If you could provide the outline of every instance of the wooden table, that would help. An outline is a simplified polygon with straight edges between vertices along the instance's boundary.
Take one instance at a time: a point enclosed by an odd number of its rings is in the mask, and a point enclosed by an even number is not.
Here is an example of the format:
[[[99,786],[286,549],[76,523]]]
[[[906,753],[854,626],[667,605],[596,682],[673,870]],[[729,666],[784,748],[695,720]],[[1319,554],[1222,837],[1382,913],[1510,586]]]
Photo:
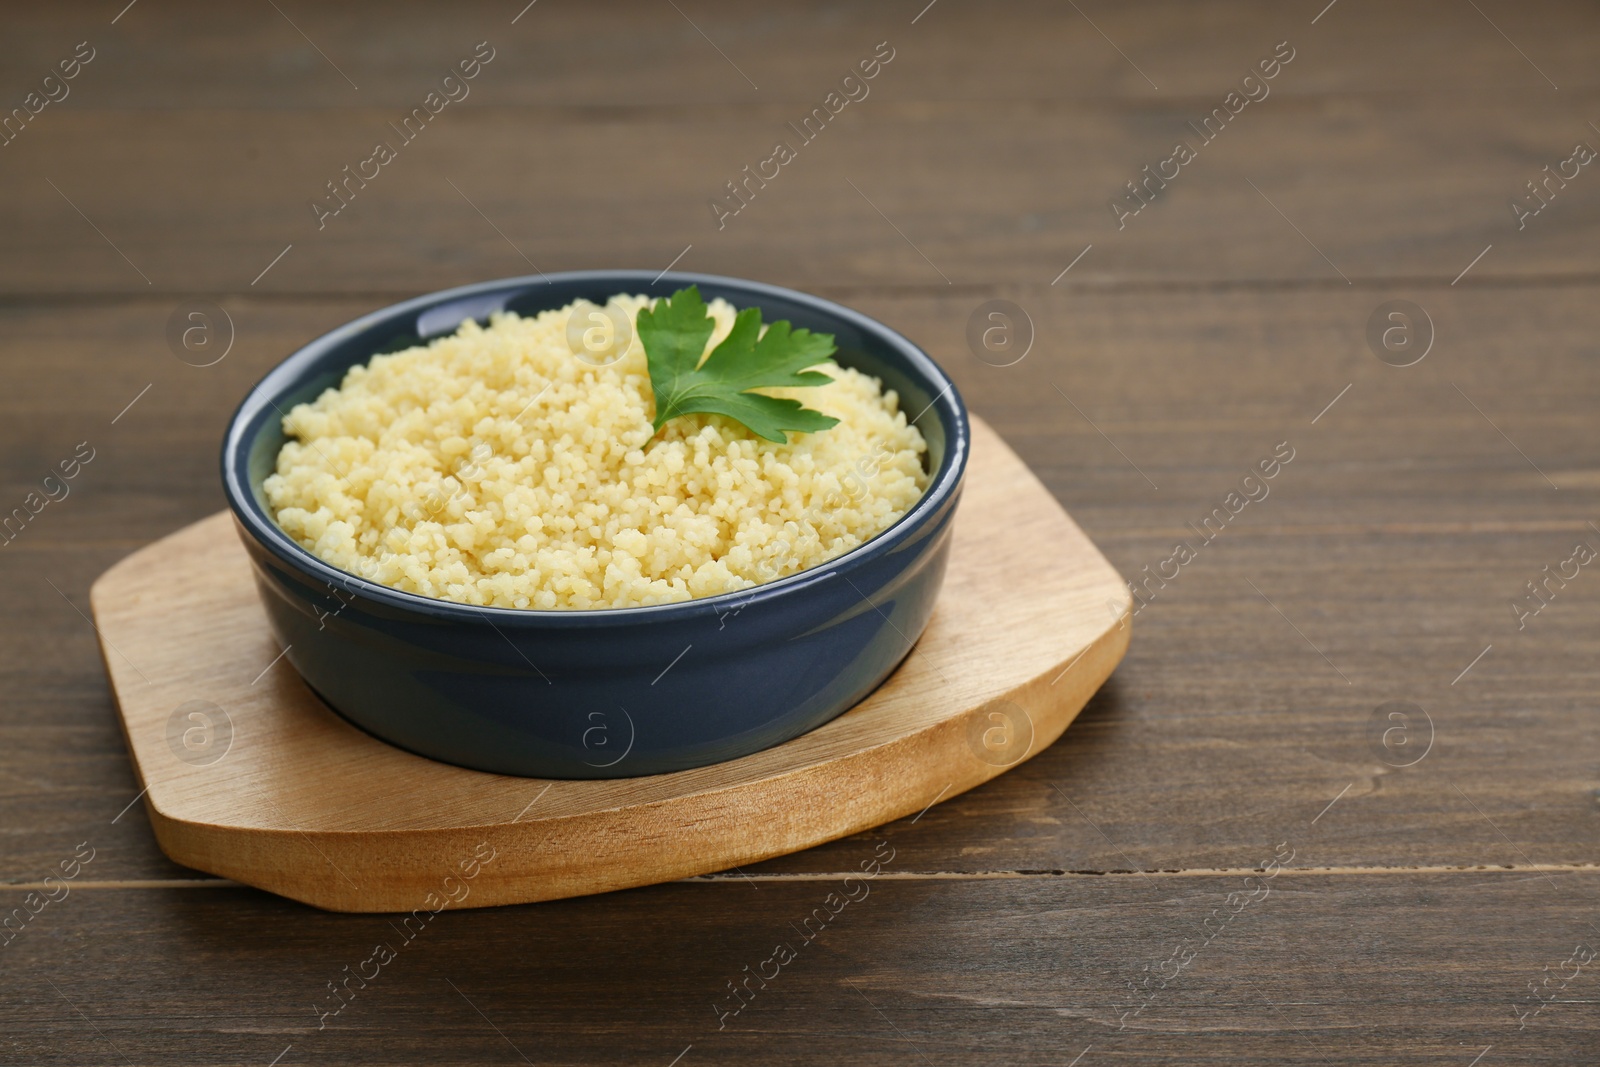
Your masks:
[[[189,5],[8,10],[0,34],[5,107],[38,92],[0,151],[2,509],[38,506],[47,472],[80,453],[74,477],[3,542],[0,738],[0,902],[8,912],[78,855],[78,876],[0,949],[0,1060],[22,1064],[563,1063],[1481,1063],[1591,1063],[1600,1044],[1597,668],[1600,574],[1576,561],[1600,547],[1599,176],[1574,145],[1600,145],[1595,9],[1571,3],[1026,4],[740,5],[703,0],[627,5]],[[293,347],[367,309],[438,287],[539,270],[669,265],[799,286],[875,314],[924,345],[1128,577],[1152,578],[1126,662],[1060,742],[994,782],[875,832],[738,872],[582,900],[442,915],[333,1016],[331,988],[395,935],[388,918],[326,914],[171,865],[150,837],[85,612],[91,580],[131,550],[220,508],[216,446],[233,404]],[[729,991],[876,849],[885,874],[742,1007]],[[1035,339],[1014,365],[968,347],[969,319],[994,298],[1021,306]],[[199,297],[227,310],[235,343],[214,365],[167,340]],[[312,207],[383,139],[400,146],[374,177]],[[795,156],[718,211],[727,183],[765,164],[782,138]],[[389,126],[446,90],[456,94],[406,143]],[[1294,456],[1260,492],[1241,479],[1275,452]],[[482,42],[492,56],[465,85],[443,79]],[[840,82],[874,52],[893,56],[869,81]],[[788,129],[821,106],[809,142]]]

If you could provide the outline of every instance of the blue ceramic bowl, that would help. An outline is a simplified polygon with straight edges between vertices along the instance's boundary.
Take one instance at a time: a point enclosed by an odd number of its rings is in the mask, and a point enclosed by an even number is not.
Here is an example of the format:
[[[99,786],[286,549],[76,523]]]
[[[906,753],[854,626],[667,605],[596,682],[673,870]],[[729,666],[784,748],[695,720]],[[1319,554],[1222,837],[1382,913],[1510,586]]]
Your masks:
[[[222,479],[273,630],[302,678],[338,713],[375,736],[418,754],[483,771],[553,778],[608,778],[670,772],[732,759],[784,742],[838,716],[881,684],[910,650],[930,617],[940,587],[970,446],[967,413],[951,382],[923,351],[899,334],[854,310],[795,291],[724,277],[632,271],[587,271],[495,281],[423,296],[367,315],[309,343],[270,372],[247,396],[230,422],[222,452]],[[703,293],[837,338],[837,362],[881,378],[915,419],[929,446],[930,487],[912,510],[877,538],[823,565],[747,591],[678,603],[626,609],[543,611],[474,607],[398,591],[329,566],[293,541],[274,522],[260,490],[284,442],[282,414],[340,381],[349,367],[504,310],[533,314],[584,298],[601,304],[617,292],[665,296],[692,283]]]

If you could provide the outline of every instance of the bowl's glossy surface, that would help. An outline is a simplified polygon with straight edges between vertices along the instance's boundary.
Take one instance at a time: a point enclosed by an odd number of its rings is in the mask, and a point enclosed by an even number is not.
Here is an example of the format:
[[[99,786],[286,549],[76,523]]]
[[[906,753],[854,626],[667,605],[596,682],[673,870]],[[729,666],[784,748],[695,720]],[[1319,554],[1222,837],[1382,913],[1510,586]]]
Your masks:
[[[841,714],[882,682],[908,652],[929,618],[941,584],[969,449],[968,416],[951,382],[923,352],[899,334],[855,311],[796,291],[716,276],[595,270],[503,280],[432,294],[372,313],[307,344],[268,374],[243,401],[229,426],[222,453],[223,481],[273,629],[298,673],[339,713],[376,736],[422,755],[485,771],[555,778],[623,777],[679,770],[734,758],[786,741]],[[427,598],[366,581],[318,560],[282,532],[268,512],[260,489],[283,443],[282,414],[339,382],[349,367],[503,309],[529,313],[629,292],[661,297],[692,283],[704,294],[836,337],[837,361],[883,379],[928,440],[929,489],[911,511],[875,539],[822,566],[743,592],[651,607],[584,611],[531,611],[477,607]]]

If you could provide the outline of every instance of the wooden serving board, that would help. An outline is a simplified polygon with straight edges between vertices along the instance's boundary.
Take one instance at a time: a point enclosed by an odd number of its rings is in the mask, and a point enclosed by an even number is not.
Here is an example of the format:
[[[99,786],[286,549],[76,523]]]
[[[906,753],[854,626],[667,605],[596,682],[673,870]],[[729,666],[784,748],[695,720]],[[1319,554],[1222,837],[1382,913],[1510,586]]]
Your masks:
[[[163,851],[180,863],[335,911],[402,912],[537,901],[643,885],[726,869],[802,849],[894,820],[979,785],[1054,742],[1119,662],[1130,638],[1128,587],[1022,462],[988,426],[974,419],[974,443],[942,598],[915,651],[879,690],[841,717],[781,746],[722,764],[664,775],[616,780],[543,780],[494,775],[431,761],[379,742],[329,710],[279,655],[229,514],[220,512],[130,555],[99,578],[91,593],[105,662],[152,825]]]

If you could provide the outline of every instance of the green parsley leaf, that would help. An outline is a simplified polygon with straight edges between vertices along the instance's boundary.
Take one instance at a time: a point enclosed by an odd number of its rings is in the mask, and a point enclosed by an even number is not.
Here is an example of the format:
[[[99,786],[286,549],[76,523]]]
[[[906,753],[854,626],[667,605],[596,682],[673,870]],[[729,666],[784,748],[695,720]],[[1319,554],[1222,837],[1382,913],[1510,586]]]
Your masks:
[[[718,414],[734,419],[759,436],[782,444],[788,440],[784,431],[812,432],[832,428],[839,420],[803,406],[799,401],[753,393],[750,389],[825,385],[832,380],[827,374],[808,369],[828,361],[836,349],[832,335],[792,329],[788,321],[775,321],[762,334],[760,309],[745,309],[737,314],[732,332],[701,361],[716,324],[694,285],[639,312],[635,325],[646,354],[656,405],[654,427],[657,432],[671,419],[692,413]]]

